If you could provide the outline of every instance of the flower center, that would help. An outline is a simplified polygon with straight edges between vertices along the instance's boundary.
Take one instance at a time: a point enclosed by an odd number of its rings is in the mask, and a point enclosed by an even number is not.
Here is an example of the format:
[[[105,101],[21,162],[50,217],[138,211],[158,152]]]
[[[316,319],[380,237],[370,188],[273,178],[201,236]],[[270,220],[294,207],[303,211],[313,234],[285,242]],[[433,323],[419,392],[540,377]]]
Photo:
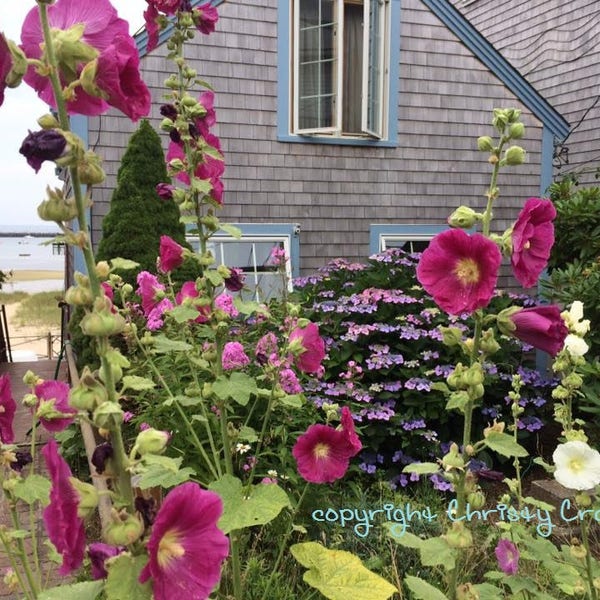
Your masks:
[[[321,443],[317,443],[319,444],[316,444],[313,451],[316,458],[318,459],[327,458],[329,455],[329,447],[327,444]]]
[[[185,550],[179,541],[179,534],[175,531],[169,530],[164,535],[160,541],[157,554],[157,560],[160,568],[163,569],[167,568],[169,564],[173,559],[182,557],[185,553]]]
[[[480,276],[480,272],[477,264],[472,258],[463,258],[458,261],[455,267],[454,272],[458,279],[465,285],[479,282]]]
[[[577,473],[583,470],[584,466],[583,461],[579,459],[572,459],[569,463],[569,467],[573,472]]]

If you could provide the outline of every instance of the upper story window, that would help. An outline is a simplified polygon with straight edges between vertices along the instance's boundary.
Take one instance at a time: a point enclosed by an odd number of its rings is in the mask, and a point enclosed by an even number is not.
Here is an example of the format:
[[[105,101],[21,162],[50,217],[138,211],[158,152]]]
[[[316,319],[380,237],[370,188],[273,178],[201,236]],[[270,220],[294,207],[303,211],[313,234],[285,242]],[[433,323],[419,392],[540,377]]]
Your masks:
[[[390,122],[390,94],[391,16],[393,0],[291,0],[289,48],[289,110],[288,130],[292,136],[318,136],[324,138],[343,138],[375,141],[389,139],[388,131]]]

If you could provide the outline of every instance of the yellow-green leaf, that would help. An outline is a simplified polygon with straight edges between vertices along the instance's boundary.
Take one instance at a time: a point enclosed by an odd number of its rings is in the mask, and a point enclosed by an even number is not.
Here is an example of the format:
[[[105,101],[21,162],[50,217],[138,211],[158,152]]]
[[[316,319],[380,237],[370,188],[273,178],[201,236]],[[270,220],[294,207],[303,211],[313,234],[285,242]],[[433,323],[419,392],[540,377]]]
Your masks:
[[[399,590],[381,577],[366,568],[357,556],[349,552],[338,550],[331,550],[315,542],[307,542],[293,545],[291,551],[295,559],[308,569],[304,576],[304,581],[321,592],[328,600],[348,600],[352,598],[359,598],[363,600],[386,600]]]
[[[407,575],[404,580],[406,584],[412,593],[414,598],[420,600],[448,600],[447,596],[444,594],[437,588],[418,577]]]

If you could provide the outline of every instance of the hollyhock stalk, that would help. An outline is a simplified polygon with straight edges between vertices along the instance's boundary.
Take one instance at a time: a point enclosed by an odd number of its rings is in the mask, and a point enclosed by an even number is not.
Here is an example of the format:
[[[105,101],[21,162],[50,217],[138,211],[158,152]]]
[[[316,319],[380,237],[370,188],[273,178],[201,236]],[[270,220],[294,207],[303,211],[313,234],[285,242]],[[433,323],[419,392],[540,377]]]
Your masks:
[[[38,4],[39,17],[42,28],[46,54],[50,68],[49,76],[56,104],[56,109],[60,127],[65,131],[70,131],[70,122],[59,76],[57,59],[53,43],[48,16],[48,5],[42,2]],[[133,493],[130,474],[127,469],[128,461],[120,427],[111,432],[111,441],[114,453],[113,459],[118,473],[118,488],[123,500],[133,514]],[[77,211],[77,217],[79,232],[88,232],[87,214],[86,216],[87,205],[76,166],[70,166],[69,170]],[[89,236],[85,235],[85,242],[81,247],[84,258],[91,289],[94,298],[102,297],[103,293],[99,278],[96,272],[96,263]],[[117,397],[115,384],[110,364],[106,356],[106,351],[109,346],[107,337],[98,338],[99,356],[105,377],[105,384],[108,394],[109,401],[116,401]]]

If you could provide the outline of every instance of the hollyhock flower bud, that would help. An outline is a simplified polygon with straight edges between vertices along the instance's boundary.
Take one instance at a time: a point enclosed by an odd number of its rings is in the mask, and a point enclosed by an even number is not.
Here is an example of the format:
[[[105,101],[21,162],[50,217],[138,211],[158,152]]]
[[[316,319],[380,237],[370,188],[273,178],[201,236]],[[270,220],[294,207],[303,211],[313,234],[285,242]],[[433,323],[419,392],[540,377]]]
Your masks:
[[[19,152],[26,157],[28,164],[34,169],[36,173],[40,170],[42,163],[47,160],[54,161],[63,155],[67,146],[67,142],[63,134],[56,130],[41,130],[36,132],[29,131],[28,135],[24,140],[20,148]]]
[[[466,206],[460,206],[452,213],[448,219],[448,223],[451,227],[468,229],[474,226],[477,222],[481,220],[482,215],[481,214]]]
[[[3,96],[4,84],[11,89],[19,86],[28,68],[27,58],[22,50],[11,40],[7,40],[2,33],[0,36],[0,105],[2,104]]]
[[[164,235],[160,237],[159,260],[159,267],[162,272],[170,272],[179,267],[183,263],[184,257],[184,248],[168,236]]]
[[[169,200],[173,198],[173,193],[176,187],[167,183],[159,183],[156,187],[156,192],[159,197],[163,200]]]
[[[139,539],[144,532],[144,525],[142,520],[137,516],[131,515],[123,511],[120,513],[113,512],[112,522],[108,524],[103,533],[104,539],[110,544],[116,546],[126,546],[133,543]]]
[[[86,151],[82,159],[77,164],[77,173],[82,184],[89,185],[96,185],[104,181],[106,176],[104,171],[101,166],[101,159],[94,151]]]
[[[109,431],[113,431],[120,427],[123,421],[123,412],[119,404],[115,402],[105,402],[95,410],[93,414],[93,422],[96,427],[105,429]]]
[[[108,392],[102,383],[96,379],[87,365],[84,368],[80,378],[79,384],[71,389],[69,395],[69,404],[74,408],[80,410],[91,411],[108,400]]]
[[[507,165],[519,165],[525,162],[526,153],[524,149],[519,146],[511,146],[505,150],[504,156],[504,160]]]
[[[524,124],[520,122],[516,122],[511,124],[509,128],[509,136],[513,139],[519,139],[523,137],[525,130]]]
[[[162,454],[166,448],[171,436],[167,431],[162,431],[151,428],[147,428],[140,432],[137,437],[134,446],[140,456],[143,456],[147,454]]]
[[[467,548],[473,546],[473,538],[469,529],[467,529],[462,521],[454,521],[450,530],[445,533],[443,537],[451,548]]]
[[[491,151],[494,149],[493,142],[492,138],[488,136],[482,136],[478,138],[477,143],[478,149],[481,151]]]
[[[73,476],[68,479],[78,495],[78,504],[77,513],[80,518],[84,519],[92,515],[98,506],[99,496],[95,487],[91,484],[81,481]]]
[[[124,330],[126,322],[123,316],[118,313],[114,313],[109,309],[103,309],[99,311],[95,310],[85,315],[80,322],[80,326],[84,334],[97,337],[116,335]]]
[[[77,217],[78,212],[74,197],[65,199],[61,190],[56,189],[52,190],[48,185],[46,189],[47,195],[47,199],[41,202],[37,209],[38,216],[43,220],[57,222],[67,222]]]
[[[92,305],[94,298],[90,288],[82,285],[76,285],[68,288],[65,294],[65,301],[69,304],[76,306],[88,306]]]

